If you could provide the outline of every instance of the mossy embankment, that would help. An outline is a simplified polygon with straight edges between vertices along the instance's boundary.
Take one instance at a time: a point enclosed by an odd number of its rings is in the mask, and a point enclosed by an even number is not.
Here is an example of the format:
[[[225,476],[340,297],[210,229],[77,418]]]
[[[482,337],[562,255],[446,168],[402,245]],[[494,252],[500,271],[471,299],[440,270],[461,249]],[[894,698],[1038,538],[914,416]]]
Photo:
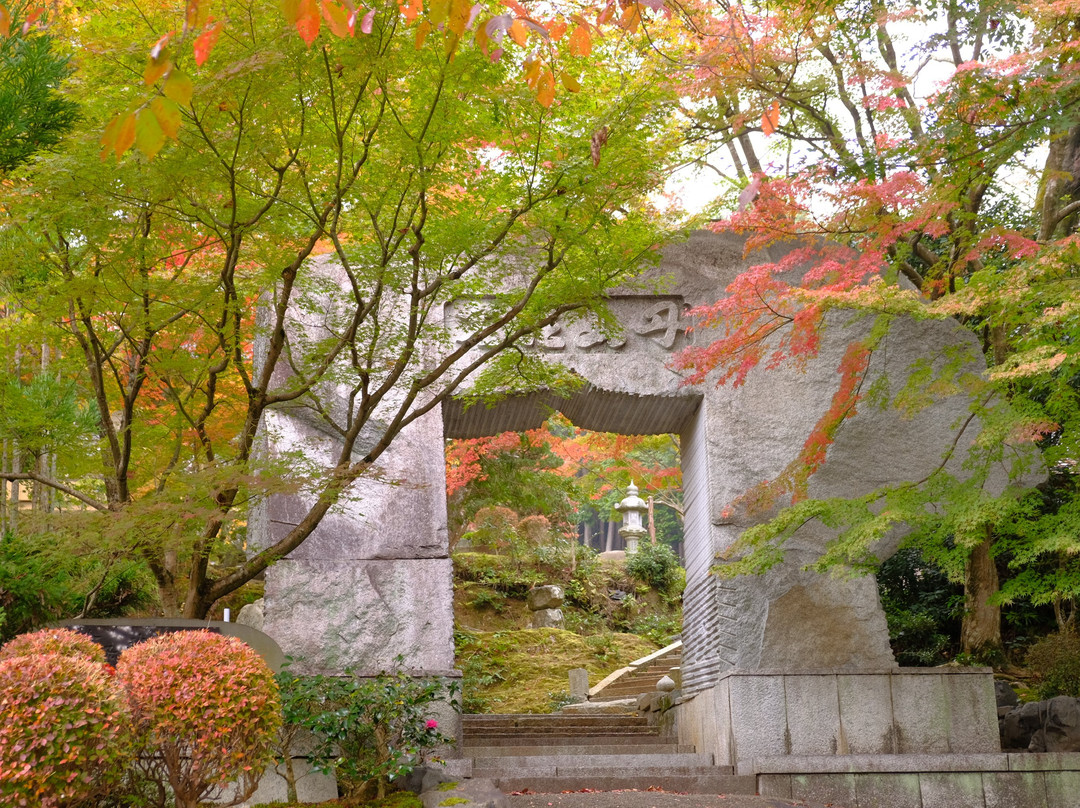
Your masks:
[[[680,631],[682,577],[675,561],[676,574],[660,579],[661,587],[650,585],[650,574],[620,559],[599,559],[594,553],[577,547],[572,557],[564,547],[540,547],[526,557],[473,552],[454,553],[455,639],[457,664],[464,673],[463,700],[466,713],[544,713],[558,709],[568,698],[568,671],[574,668],[585,668],[593,685],[612,671],[654,651],[671,640]],[[551,583],[563,587],[565,629],[532,628],[526,598],[530,588]]]

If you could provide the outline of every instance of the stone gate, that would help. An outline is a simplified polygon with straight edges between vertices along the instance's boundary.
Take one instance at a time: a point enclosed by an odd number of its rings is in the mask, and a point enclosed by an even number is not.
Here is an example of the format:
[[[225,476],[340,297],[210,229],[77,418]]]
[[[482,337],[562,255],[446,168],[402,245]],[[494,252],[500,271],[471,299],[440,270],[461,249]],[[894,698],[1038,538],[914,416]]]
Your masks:
[[[742,239],[702,232],[664,251],[663,260],[644,280],[657,292],[615,291],[610,302],[622,332],[604,334],[583,318],[553,326],[532,347],[580,374],[585,384],[567,399],[546,392],[508,399],[491,408],[451,403],[408,427],[382,459],[379,478],[361,481],[357,497],[329,516],[298,550],[266,571],[265,631],[306,669],[378,671],[403,654],[406,668],[441,676],[454,676],[451,570],[447,543],[443,440],[536,428],[556,409],[582,428],[631,434],[677,433],[681,439],[686,513],[683,682],[679,735],[733,766],[763,755],[998,751],[992,682],[985,671],[951,674],[902,671],[894,662],[873,576],[837,577],[803,571],[833,534],[813,521],[797,531],[782,565],[762,577],[724,581],[708,574],[715,559],[751,522],[728,505],[758,482],[775,477],[794,458],[837,388],[840,357],[861,329],[835,314],[817,357],[805,367],[752,370],[743,386],[687,386],[669,362],[689,340],[709,341],[708,331],[689,331],[688,308],[715,301],[737,274],[752,264],[742,256]],[[898,411],[865,407],[840,430],[823,469],[811,478],[810,496],[856,496],[890,483],[919,479],[942,464],[958,473],[975,433],[966,396],[957,393],[904,418]],[[985,370],[973,336],[953,322],[900,322],[871,360],[870,374],[899,386],[917,359],[938,365],[966,350],[971,371]],[[273,537],[297,522],[307,508],[299,498],[281,496],[252,517],[252,534]],[[274,440],[318,452],[329,438],[293,415],[280,411],[269,418]],[[444,315],[451,324],[457,314],[451,304]]]

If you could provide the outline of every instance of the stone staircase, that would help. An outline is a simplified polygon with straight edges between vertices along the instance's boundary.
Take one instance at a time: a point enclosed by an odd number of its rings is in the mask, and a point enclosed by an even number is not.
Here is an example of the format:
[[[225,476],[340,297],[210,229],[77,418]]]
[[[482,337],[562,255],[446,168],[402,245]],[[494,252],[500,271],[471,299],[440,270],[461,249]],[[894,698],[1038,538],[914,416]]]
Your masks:
[[[631,663],[628,667],[615,672],[607,677],[590,690],[589,702],[600,702],[634,698],[641,694],[655,691],[657,682],[674,668],[681,667],[681,643],[676,643],[649,656]]]
[[[713,766],[712,755],[696,754],[693,747],[681,746],[664,737],[641,716],[609,714],[591,715],[467,715],[463,717],[463,755],[472,759],[473,777],[491,778],[503,792],[528,790],[546,793],[577,790],[656,789],[694,793],[756,793],[756,779],[752,776],[735,776],[729,766]]]

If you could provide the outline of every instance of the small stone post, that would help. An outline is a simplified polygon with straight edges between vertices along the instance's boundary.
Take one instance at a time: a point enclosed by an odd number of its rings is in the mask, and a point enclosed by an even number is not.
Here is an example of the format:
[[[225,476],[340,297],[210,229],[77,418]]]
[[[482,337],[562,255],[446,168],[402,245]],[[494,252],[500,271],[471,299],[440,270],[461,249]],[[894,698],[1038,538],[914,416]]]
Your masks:
[[[572,700],[576,703],[580,703],[588,700],[589,690],[589,675],[587,670],[583,668],[577,668],[569,670],[569,692]]]

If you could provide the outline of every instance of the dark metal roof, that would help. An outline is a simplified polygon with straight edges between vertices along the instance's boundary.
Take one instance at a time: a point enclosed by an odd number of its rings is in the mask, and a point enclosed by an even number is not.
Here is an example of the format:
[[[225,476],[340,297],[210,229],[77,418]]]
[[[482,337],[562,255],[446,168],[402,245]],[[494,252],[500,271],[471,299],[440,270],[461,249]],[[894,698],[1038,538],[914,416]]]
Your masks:
[[[701,398],[700,394],[674,395],[641,395],[603,390],[588,385],[566,398],[547,392],[509,397],[489,408],[480,402],[466,409],[460,400],[449,400],[443,407],[445,438],[474,438],[494,435],[507,431],[521,431],[538,428],[557,410],[580,428],[631,435],[681,433],[688,419],[698,408]]]

